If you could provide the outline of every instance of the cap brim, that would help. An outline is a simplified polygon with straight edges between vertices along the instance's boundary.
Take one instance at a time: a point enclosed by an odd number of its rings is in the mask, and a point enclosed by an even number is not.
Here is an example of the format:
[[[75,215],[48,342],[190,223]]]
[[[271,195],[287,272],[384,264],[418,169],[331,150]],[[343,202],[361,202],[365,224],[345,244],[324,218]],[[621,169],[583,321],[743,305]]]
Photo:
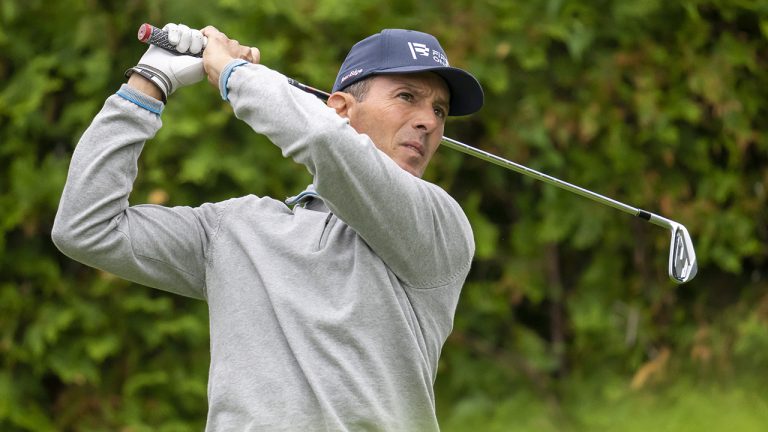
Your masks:
[[[457,116],[468,115],[477,112],[483,106],[484,100],[484,95],[482,87],[475,77],[469,73],[459,68],[438,66],[439,67],[410,66],[406,66],[371,72],[372,75],[421,72],[427,71],[436,73],[443,78],[449,87],[450,95],[450,107],[448,115],[453,116]]]

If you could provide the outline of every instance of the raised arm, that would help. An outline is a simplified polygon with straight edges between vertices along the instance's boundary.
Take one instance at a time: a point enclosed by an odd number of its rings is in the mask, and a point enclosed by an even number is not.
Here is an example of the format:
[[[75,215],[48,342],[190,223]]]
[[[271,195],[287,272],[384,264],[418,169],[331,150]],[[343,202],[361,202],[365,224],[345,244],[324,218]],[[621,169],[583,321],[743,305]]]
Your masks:
[[[137,75],[131,79],[132,86],[124,85],[117,94],[110,97],[81,138],[74,152],[52,233],[53,241],[62,252],[76,260],[142,284],[197,298],[204,298],[204,274],[207,245],[221,208],[213,205],[206,205],[196,209],[186,207],[168,208],[150,205],[129,206],[129,197],[137,172],[137,161],[146,140],[153,137],[161,125],[160,116],[163,104],[150,95],[157,96],[158,89]]]

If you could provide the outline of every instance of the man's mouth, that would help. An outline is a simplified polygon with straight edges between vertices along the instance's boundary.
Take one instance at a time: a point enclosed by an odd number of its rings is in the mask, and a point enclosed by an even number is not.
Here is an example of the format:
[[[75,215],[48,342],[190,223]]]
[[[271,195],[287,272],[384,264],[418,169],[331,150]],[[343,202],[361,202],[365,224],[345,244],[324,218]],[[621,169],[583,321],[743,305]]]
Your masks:
[[[412,150],[417,153],[421,156],[423,157],[424,155],[424,148],[422,144],[420,142],[416,141],[408,141],[404,143],[401,145]]]

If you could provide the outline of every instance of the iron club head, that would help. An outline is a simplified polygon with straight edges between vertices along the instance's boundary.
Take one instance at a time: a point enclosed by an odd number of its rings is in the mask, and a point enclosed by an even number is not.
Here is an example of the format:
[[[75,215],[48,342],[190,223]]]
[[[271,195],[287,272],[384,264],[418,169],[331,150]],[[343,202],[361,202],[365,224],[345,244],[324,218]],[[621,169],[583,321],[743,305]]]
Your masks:
[[[671,238],[669,264],[669,276],[675,282],[680,284],[685,283],[693,279],[698,271],[697,262],[692,240],[686,228],[680,224],[674,223],[671,230],[672,234]]]

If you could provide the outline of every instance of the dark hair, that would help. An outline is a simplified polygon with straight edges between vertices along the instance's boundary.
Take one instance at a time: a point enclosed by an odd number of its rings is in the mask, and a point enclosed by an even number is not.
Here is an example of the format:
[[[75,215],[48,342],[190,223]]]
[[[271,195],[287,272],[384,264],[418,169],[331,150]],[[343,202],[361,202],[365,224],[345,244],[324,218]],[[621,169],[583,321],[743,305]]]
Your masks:
[[[373,76],[369,76],[346,87],[340,90],[341,91],[350,94],[359,102],[363,100],[367,94],[370,88],[372,81]]]

